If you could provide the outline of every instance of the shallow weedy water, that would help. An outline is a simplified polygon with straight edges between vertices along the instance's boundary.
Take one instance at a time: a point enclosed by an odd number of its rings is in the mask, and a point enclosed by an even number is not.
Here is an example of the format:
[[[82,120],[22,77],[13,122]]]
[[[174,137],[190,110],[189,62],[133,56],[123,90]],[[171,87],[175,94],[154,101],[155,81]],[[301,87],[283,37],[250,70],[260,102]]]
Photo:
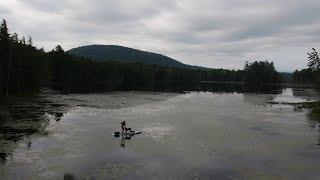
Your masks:
[[[320,179],[320,140],[319,123],[308,118],[308,110],[295,108],[294,104],[309,101],[317,100],[320,95],[312,90],[304,89],[285,89],[281,92],[274,92],[270,94],[248,93],[236,93],[188,92],[183,94],[167,93],[122,92],[95,94],[61,94],[57,92],[45,91],[36,97],[14,100],[9,106],[0,108],[1,125],[0,144],[0,179],[61,179],[65,178],[88,179],[222,179]],[[111,134],[120,129],[120,123],[125,119],[128,127],[143,133],[130,137],[115,137]]]

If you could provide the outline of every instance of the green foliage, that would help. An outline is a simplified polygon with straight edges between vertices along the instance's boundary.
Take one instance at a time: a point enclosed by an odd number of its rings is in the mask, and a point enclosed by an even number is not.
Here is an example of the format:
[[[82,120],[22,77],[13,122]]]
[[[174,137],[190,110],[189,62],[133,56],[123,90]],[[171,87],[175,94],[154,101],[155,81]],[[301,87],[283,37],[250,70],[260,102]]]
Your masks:
[[[320,86],[320,63],[319,52],[314,48],[311,49],[314,50],[310,53],[308,53],[308,66],[314,73],[314,78],[315,82],[319,88]]]
[[[1,24],[0,31],[0,55],[1,59],[0,64],[0,97],[7,96],[10,94],[16,93],[35,92],[39,90],[41,82],[47,78],[48,68],[46,63],[47,55],[39,50],[32,46],[31,36],[26,44],[24,38],[19,39],[18,34],[14,33],[10,36],[7,25],[4,19]]]
[[[297,70],[294,71],[292,78],[292,83],[297,84],[302,84],[311,85],[315,83],[315,73],[311,70],[313,69],[308,68],[307,69],[303,69],[299,71]]]
[[[7,25],[6,20],[3,19],[1,24],[0,27],[0,40],[3,41],[7,41],[8,43],[9,39],[10,34],[9,34]]]
[[[263,61],[256,61],[252,63],[245,62],[244,73],[245,73],[244,78],[244,82],[249,86],[253,86],[258,88],[264,86],[264,85],[273,84],[281,82],[281,77],[280,75],[275,69],[273,62]]]
[[[314,48],[312,48],[312,52],[308,53],[308,68],[300,70],[301,71],[296,70],[293,75],[292,80],[293,83],[300,84],[310,84],[308,85],[314,84],[320,87],[320,61],[319,52]]]
[[[231,81],[241,81],[241,71],[237,71],[204,69],[200,70],[170,67],[137,63],[122,63],[114,61],[98,62],[82,58],[79,58],[66,53],[60,52],[56,49],[48,53],[51,60],[51,67],[53,68],[52,75],[55,88],[67,91],[94,91],[117,90],[160,90],[168,87],[171,82],[188,82],[193,83],[203,81],[216,81],[220,82]]]
[[[312,48],[313,51],[310,53],[308,53],[308,64],[309,68],[313,70],[314,71],[319,71],[320,69],[320,62],[319,53],[315,50],[317,49]]]
[[[0,93],[3,94],[8,94],[8,83],[9,79],[8,78],[9,74],[10,62],[10,54],[11,56],[10,49],[10,34],[9,34],[7,25],[6,20],[3,19],[1,24],[0,27]]]
[[[313,128],[320,124],[320,101],[316,101],[314,102],[307,102],[300,104],[298,104],[295,108],[295,110],[307,109],[308,110],[307,115],[309,126]]]
[[[265,83],[274,83],[279,81],[279,74],[274,69],[273,63],[265,62],[246,63],[245,71],[237,70],[231,70],[203,68],[186,65],[168,57],[153,53],[117,46],[88,46],[74,49],[66,53],[60,45],[49,52],[45,52],[43,48],[37,49],[33,44],[31,36],[26,42],[25,37],[19,38],[17,33],[10,35],[5,21],[3,20],[0,31],[1,61],[0,66],[0,98],[12,94],[18,94],[30,92],[37,92],[43,87],[49,87],[69,92],[107,91],[108,90],[146,90],[155,91],[170,90],[172,83],[177,83],[198,84],[201,82],[236,82],[241,83],[244,81],[250,85],[259,86]],[[198,87],[190,84],[193,90]],[[93,57],[95,60],[88,59]],[[79,57],[83,55],[86,57]]]

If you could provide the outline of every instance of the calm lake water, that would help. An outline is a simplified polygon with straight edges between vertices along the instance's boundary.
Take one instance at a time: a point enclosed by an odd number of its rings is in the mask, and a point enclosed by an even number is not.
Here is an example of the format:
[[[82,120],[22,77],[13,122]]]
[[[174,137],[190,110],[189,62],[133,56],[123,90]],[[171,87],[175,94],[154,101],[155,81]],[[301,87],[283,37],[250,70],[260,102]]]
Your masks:
[[[269,93],[203,92],[168,93],[130,92],[100,93],[96,94],[63,94],[51,91],[43,91],[39,96],[12,100],[9,106],[0,107],[1,126],[0,143],[0,179],[149,179],[320,179],[320,137],[319,124],[309,117],[307,109],[297,109],[295,104],[308,101],[315,101],[320,97],[318,93],[310,89],[298,89],[287,88]],[[128,127],[143,133],[130,137],[113,137],[112,132],[120,130],[120,123],[125,119]]]

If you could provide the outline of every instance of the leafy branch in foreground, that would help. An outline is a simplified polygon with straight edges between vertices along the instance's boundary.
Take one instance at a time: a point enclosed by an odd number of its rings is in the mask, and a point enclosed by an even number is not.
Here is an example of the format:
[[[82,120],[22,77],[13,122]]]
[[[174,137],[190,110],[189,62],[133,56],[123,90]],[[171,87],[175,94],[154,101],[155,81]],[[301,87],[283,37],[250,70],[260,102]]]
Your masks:
[[[308,53],[308,65],[310,69],[314,72],[315,79],[317,86],[320,86],[320,61],[319,52],[314,48],[311,49],[314,50],[310,53]]]
[[[314,50],[310,53],[308,53],[308,64],[309,68],[310,68],[314,71],[319,71],[320,69],[320,63],[319,52],[314,48],[311,49]]]

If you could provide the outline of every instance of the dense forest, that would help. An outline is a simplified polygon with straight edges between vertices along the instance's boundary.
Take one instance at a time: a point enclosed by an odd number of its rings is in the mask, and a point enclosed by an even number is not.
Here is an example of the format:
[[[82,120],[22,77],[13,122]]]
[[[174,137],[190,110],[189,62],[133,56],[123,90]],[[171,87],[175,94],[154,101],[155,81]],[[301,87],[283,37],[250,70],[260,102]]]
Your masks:
[[[209,82],[213,81],[218,82],[233,82],[244,83],[254,87],[259,87],[265,84],[270,84],[280,82],[281,78],[275,69],[273,64],[266,61],[260,62],[246,63],[244,70],[234,70],[199,68],[183,68],[131,62],[133,63],[113,61],[98,62],[84,57],[78,57],[65,52],[62,47],[58,45],[54,50],[46,52],[41,48],[37,48],[33,45],[32,38],[28,36],[27,40],[23,37],[19,38],[17,33],[10,34],[6,21],[3,19],[0,29],[0,97],[8,96],[11,94],[20,94],[32,92],[37,92],[43,87],[48,87],[70,92],[106,91],[109,90],[146,90],[155,91],[164,90],[173,83],[192,83]]]
[[[82,57],[93,60],[101,62],[110,61],[110,60],[128,63],[138,63],[164,66],[180,68],[196,68],[193,66],[187,65],[169,57],[163,55],[145,51],[135,49],[126,47],[114,45],[87,45],[89,46],[84,46],[71,49],[67,53],[75,56]]]
[[[38,90],[41,82],[43,80],[47,77],[48,61],[46,61],[46,53],[41,49],[36,49],[32,44],[32,40],[30,36],[27,40],[23,37],[20,40],[15,32],[11,36],[8,32],[8,28],[5,20],[1,23],[0,32],[0,94],[7,96],[11,93],[21,93],[34,91]]]
[[[293,83],[298,84],[311,85],[315,83],[315,75],[311,68],[305,68],[307,69],[303,69],[299,71],[297,70],[295,70],[293,74],[292,81]]]
[[[282,81],[280,73],[278,73],[275,69],[273,62],[263,61],[259,61],[261,62],[254,61],[256,62],[250,63],[246,62],[245,64],[244,71],[244,79],[245,84],[255,86],[257,87],[262,86],[266,84],[271,84],[275,83],[280,82]]]
[[[320,63],[319,52],[315,49],[313,47],[312,52],[308,53],[308,65],[307,63],[308,68],[297,71],[299,70],[294,71],[292,79],[292,82],[298,84],[306,84],[310,85],[314,84],[318,87],[320,87]]]

